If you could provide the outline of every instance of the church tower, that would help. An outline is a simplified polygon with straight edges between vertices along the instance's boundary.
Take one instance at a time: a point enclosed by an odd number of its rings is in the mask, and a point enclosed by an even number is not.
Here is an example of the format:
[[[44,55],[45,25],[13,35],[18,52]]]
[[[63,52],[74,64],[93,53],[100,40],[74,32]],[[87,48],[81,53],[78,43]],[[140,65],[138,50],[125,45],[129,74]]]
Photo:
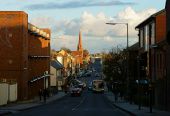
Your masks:
[[[83,52],[82,41],[82,35],[80,30],[79,35],[79,39],[77,49],[77,51]]]

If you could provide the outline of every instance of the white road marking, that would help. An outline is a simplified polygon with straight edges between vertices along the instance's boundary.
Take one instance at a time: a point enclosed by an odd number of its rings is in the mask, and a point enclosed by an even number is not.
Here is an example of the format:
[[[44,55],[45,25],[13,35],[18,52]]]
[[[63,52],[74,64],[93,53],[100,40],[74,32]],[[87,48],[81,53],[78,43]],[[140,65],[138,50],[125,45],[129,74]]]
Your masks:
[[[86,97],[84,97],[77,106],[76,106],[71,110],[73,111],[77,110],[79,106],[83,103]]]

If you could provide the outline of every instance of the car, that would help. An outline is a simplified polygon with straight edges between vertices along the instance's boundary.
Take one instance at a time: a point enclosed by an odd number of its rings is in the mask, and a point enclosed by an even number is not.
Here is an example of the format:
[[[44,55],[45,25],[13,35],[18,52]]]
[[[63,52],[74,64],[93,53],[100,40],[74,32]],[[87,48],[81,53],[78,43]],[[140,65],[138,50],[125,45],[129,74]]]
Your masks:
[[[72,85],[77,86],[82,89],[85,89],[86,87],[86,83],[80,81],[76,79],[73,79],[71,82]]]
[[[90,90],[91,92],[92,88],[92,82],[90,82],[88,86],[88,90]]]
[[[86,73],[86,76],[89,77],[91,76],[91,73]]]
[[[93,80],[92,85],[92,91],[95,93],[104,93],[104,81],[102,80]]]
[[[80,87],[76,86],[71,86],[70,88],[70,92],[71,96],[81,96],[82,90]]]
[[[81,75],[81,78],[87,77],[86,73],[85,73]]]
[[[97,73],[96,72],[95,77],[99,77],[101,76]]]
[[[78,84],[79,87],[83,89],[87,88],[86,87],[86,83],[82,82]]]

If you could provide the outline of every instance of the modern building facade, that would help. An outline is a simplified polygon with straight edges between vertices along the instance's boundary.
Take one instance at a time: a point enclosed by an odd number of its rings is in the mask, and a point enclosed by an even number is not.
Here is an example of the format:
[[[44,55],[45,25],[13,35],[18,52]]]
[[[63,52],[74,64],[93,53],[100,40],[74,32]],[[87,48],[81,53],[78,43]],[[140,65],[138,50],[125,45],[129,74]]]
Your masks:
[[[44,81],[45,73],[49,75],[50,65],[49,61],[50,59],[50,30],[48,29],[40,29],[29,23],[28,22],[28,14],[22,11],[1,11],[0,14],[0,47],[1,47],[0,54],[0,80],[3,80],[7,82],[11,82],[15,81],[17,84],[18,88],[17,92],[18,96],[18,100],[24,100],[32,98],[37,95],[40,88],[44,88],[45,86]]]

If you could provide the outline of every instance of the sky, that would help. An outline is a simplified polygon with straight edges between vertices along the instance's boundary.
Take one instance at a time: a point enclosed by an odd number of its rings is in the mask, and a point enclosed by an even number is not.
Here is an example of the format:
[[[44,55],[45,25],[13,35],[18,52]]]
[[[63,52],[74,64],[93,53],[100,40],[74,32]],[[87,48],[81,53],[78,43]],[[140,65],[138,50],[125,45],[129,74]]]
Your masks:
[[[128,40],[130,46],[136,43],[138,40],[137,34],[139,33],[135,30],[135,26],[136,26],[148,17],[158,11],[164,9],[166,0],[2,0],[0,6],[0,11],[23,11],[28,14],[29,22],[41,28],[50,28],[52,33],[51,42],[51,48],[59,51],[61,47],[66,47],[72,50],[76,50],[77,48],[79,31],[81,30],[82,34],[83,48],[89,50],[90,53],[97,53],[111,50],[113,48],[125,48],[127,44],[126,24],[108,25],[104,24],[108,22],[119,23],[129,23],[129,42]]]

